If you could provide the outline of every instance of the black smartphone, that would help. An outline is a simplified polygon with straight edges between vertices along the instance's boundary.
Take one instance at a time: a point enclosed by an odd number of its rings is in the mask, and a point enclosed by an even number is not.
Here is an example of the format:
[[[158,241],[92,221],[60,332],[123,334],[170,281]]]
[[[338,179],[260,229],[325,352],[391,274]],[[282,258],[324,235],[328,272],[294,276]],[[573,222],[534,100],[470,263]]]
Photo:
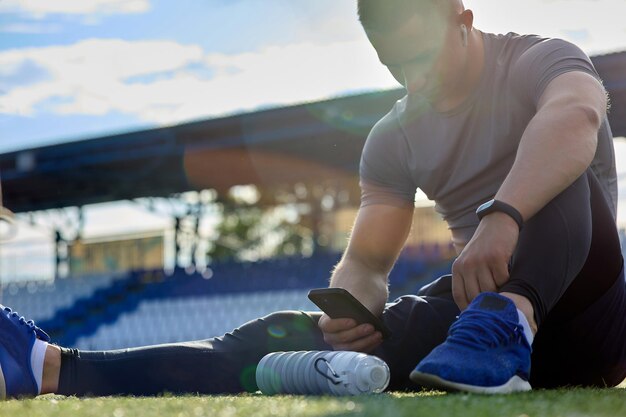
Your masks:
[[[310,290],[308,294],[309,299],[331,318],[349,318],[353,319],[360,324],[367,323],[373,325],[376,330],[381,332],[384,340],[391,336],[391,332],[381,319],[377,317],[371,312],[349,292],[342,288],[323,288]]]

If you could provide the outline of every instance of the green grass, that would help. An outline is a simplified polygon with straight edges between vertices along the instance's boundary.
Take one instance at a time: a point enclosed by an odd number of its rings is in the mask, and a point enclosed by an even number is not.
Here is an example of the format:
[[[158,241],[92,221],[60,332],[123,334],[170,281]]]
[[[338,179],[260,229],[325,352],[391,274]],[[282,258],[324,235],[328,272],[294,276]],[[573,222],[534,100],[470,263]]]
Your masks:
[[[0,404],[0,417],[102,417],[106,416],[115,417],[149,416],[160,417],[274,417],[283,416],[306,417],[321,416],[422,417],[458,416],[467,417],[617,417],[626,416],[626,385],[620,388],[604,389],[585,389],[539,390],[520,394],[491,396],[460,394],[449,394],[433,391],[418,393],[394,393],[363,397],[345,397],[341,398],[323,397],[288,396],[265,397],[259,394],[234,396],[166,396],[155,398],[109,397],[82,399],[49,395],[29,400],[12,400]]]

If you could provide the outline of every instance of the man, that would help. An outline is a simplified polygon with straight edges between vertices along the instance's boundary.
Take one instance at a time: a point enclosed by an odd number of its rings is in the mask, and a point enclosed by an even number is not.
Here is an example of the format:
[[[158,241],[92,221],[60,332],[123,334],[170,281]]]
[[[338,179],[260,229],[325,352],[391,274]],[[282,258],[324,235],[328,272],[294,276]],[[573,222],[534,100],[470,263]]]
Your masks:
[[[464,313],[452,327],[449,339],[420,363],[410,376],[416,382],[449,388],[483,392],[529,389],[530,347],[539,325],[546,327],[536,342],[537,361],[545,361],[542,345],[568,341],[579,346],[589,331],[556,336],[572,320],[615,285],[620,308],[606,314],[619,324],[601,329],[613,343],[621,375],[624,371],[624,289],[621,258],[614,222],[617,198],[613,150],[605,112],[607,97],[588,58],[577,48],[565,42],[529,36],[485,34],[473,28],[473,14],[459,1],[360,1],[358,10],[365,30],[380,59],[406,88],[408,94],[374,127],[363,152],[361,166],[362,204],[346,257],[380,262],[367,270],[386,271],[404,238],[410,220],[414,190],[418,187],[437,203],[437,208],[449,224],[459,256],[453,265],[452,290],[455,302]],[[341,266],[330,284],[348,288],[376,313],[380,312],[386,295],[379,288],[385,284],[384,274],[367,276],[365,271],[342,273]],[[337,344],[323,316],[320,325],[331,343]],[[371,224],[382,218],[387,219],[377,235]],[[361,344],[341,344],[345,348],[361,348]],[[579,366],[574,359],[568,362],[574,369]],[[539,367],[534,373],[539,376],[546,367]],[[389,249],[381,254],[381,245]]]
[[[332,319],[320,313],[280,312],[248,323],[226,335],[202,341],[105,352],[82,352],[47,344],[48,335],[6,308],[0,318],[0,387],[10,397],[50,392],[79,395],[135,394],[150,395],[165,391],[219,393],[256,389],[252,371],[262,356],[271,351],[336,349],[372,352],[391,366],[391,389],[410,389],[423,385],[475,392],[499,393],[565,385],[614,386],[626,378],[626,293],[619,242],[615,226],[616,184],[612,140],[606,117],[606,95],[588,58],[570,43],[529,36],[486,34],[473,28],[473,14],[458,0],[359,0],[359,17],[381,61],[407,89],[407,95],[371,130],[361,159],[362,202],[348,247],[331,278],[331,285],[347,288],[373,312],[381,315],[394,335],[387,341],[369,325],[358,325],[350,319]],[[436,202],[438,211],[449,224],[458,255],[451,274],[422,289],[417,296],[405,296],[387,306],[387,275],[406,239],[411,222],[414,193],[418,186]],[[279,326],[284,337],[275,338],[271,329]]]

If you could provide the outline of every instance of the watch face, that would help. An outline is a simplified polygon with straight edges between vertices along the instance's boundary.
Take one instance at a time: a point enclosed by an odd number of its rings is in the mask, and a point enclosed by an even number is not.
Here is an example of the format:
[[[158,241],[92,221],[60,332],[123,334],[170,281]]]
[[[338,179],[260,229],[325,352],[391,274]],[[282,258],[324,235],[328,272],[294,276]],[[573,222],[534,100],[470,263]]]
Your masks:
[[[477,212],[481,212],[486,210],[493,205],[495,200],[491,200],[482,204],[478,207]]]

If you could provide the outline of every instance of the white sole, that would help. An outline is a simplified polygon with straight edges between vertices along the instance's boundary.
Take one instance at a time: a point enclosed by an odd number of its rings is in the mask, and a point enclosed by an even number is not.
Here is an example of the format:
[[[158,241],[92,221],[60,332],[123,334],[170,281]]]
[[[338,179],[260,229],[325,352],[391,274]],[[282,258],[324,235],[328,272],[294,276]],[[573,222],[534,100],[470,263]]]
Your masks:
[[[521,392],[530,391],[532,388],[528,381],[526,381],[518,376],[514,376],[503,385],[488,387],[471,385],[449,381],[435,375],[423,373],[416,371],[412,371],[409,378],[414,382],[423,386],[451,391],[459,391],[482,394],[507,394],[515,392]]]
[[[4,375],[2,371],[2,367],[0,365],[0,400],[2,400],[6,399],[6,385]]]

